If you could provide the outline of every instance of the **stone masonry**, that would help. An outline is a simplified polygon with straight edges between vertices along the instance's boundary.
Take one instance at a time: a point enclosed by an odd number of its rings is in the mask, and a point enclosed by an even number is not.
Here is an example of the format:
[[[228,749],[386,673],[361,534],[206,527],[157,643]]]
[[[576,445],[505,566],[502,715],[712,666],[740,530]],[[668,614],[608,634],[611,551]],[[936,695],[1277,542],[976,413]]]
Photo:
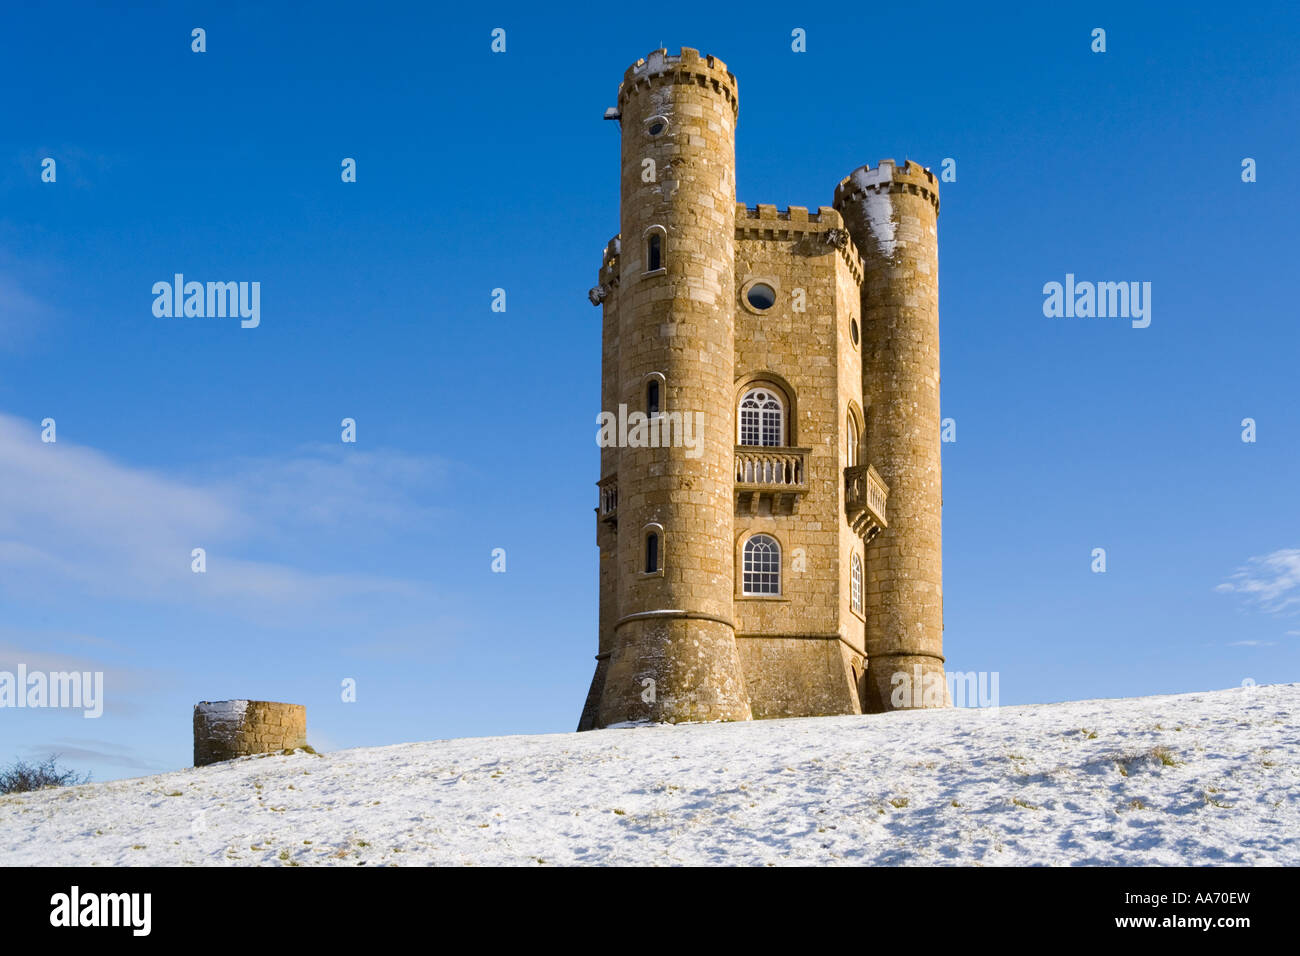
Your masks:
[[[228,700],[216,702],[201,702],[194,707],[194,763],[196,767],[244,756],[301,748],[307,746],[306,733],[305,706],[265,701]]]
[[[871,712],[936,703],[892,692],[915,675],[942,674],[941,508],[937,277],[937,182],[927,168],[889,160],[856,170],[834,190],[834,205],[816,209],[735,203],[736,78],[721,61],[684,47],[676,57],[660,49],[627,69],[609,117],[621,126],[620,233],[607,245],[590,301],[602,307],[602,417],[622,415],[630,427],[614,441],[602,440],[597,521],[600,597],[597,666],[578,729],[641,721],[726,720]],[[694,444],[683,441],[683,421],[699,424]]]

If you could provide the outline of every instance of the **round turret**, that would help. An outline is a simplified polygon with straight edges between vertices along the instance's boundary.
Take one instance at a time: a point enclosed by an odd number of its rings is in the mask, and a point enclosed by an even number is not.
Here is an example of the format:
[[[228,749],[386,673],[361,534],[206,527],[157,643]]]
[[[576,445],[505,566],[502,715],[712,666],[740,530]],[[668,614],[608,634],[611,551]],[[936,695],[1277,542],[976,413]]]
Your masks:
[[[864,165],[842,180],[833,197],[863,261],[862,309],[863,389],[866,408],[866,449],[889,490],[886,528],[872,541],[867,554],[866,619],[867,676],[863,710],[877,711],[948,704],[943,675],[942,559],[937,228],[938,188],[935,174],[913,162],[881,161],[875,169]]]
[[[734,638],[732,549],[734,444],[731,397],[734,375],[733,307],[734,281],[736,79],[720,61],[684,47],[676,57],[660,49],[627,69],[616,101],[622,131],[620,244],[617,287],[618,399],[628,423],[617,456],[617,616],[596,722],[744,719],[751,717]]]

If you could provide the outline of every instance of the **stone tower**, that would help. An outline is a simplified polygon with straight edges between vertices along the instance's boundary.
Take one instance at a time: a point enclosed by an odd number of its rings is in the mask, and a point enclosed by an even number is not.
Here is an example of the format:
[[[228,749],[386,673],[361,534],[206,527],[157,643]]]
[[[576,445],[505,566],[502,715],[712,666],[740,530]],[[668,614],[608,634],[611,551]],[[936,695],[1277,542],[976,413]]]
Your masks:
[[[914,164],[858,170],[835,191],[835,209],[735,204],[736,79],[720,61],[684,47],[676,57],[660,49],[628,68],[608,117],[621,126],[620,232],[606,247],[591,301],[602,308],[601,460],[597,517],[600,599],[597,665],[578,729],[638,721],[735,720],[873,711],[926,702],[890,700],[895,672],[941,674],[940,539],[936,220],[935,177]]]
[[[604,396],[607,410],[622,406],[652,417],[657,447],[604,448],[601,477],[616,476],[617,534],[607,531],[601,545],[601,577],[611,585],[602,600],[602,658],[589,697],[583,724],[600,726],[627,721],[735,720],[751,718],[734,637],[731,560],[733,463],[730,402],[734,362],[733,326],[729,315],[734,283],[736,80],[722,62],[685,48],[678,57],[659,50],[627,69],[618,96],[622,144],[618,284],[605,298]],[[682,431],[699,424],[694,448],[685,446]],[[609,353],[611,332],[617,338],[617,357]]]
[[[863,340],[863,394],[867,404],[866,439],[873,461],[889,488],[889,525],[872,544],[868,560],[866,651],[871,662],[863,709],[873,711],[895,709],[890,699],[897,683],[905,686],[904,706],[922,706],[939,704],[934,698],[942,680],[944,658],[942,652],[941,444],[937,220],[939,204],[936,176],[915,163],[884,160],[874,169],[863,165],[839,184],[833,198],[864,261],[865,274],[862,288]],[[891,685],[895,673],[908,679]]]

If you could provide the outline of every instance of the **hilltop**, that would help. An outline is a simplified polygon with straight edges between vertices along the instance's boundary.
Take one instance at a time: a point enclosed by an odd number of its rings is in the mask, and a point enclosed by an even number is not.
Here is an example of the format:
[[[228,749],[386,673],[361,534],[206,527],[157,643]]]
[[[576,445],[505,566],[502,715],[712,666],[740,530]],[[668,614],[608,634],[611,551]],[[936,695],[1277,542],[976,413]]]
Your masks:
[[[603,730],[591,733],[458,739],[316,754],[274,755],[133,779],[0,797],[0,857],[6,865],[168,865],[909,864],[1249,864],[1300,865],[1300,684],[1166,696],[965,710]]]

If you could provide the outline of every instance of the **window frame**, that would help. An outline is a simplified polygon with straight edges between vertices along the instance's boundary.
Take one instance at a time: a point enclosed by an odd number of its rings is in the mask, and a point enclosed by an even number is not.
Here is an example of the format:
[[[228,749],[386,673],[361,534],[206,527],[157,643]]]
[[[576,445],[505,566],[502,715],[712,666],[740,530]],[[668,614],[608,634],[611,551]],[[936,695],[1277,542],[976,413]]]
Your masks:
[[[864,608],[864,598],[865,572],[864,563],[859,553],[855,550],[852,554],[850,560],[850,611],[865,619]]]
[[[640,539],[640,546],[637,558],[637,569],[638,577],[643,578],[663,577],[666,560],[666,534],[663,525],[657,522],[650,522],[643,527]],[[649,543],[651,537],[656,538],[656,567],[653,571],[647,570]]]
[[[774,314],[780,310],[782,302],[782,287],[778,277],[767,275],[758,275],[747,278],[740,287],[740,302],[743,308],[756,316],[766,316]],[[763,284],[772,288],[774,295],[772,305],[765,309],[756,308],[749,300],[749,292],[757,284]]]
[[[746,387],[740,397],[736,407],[736,418],[737,424],[736,445],[748,448],[784,448],[791,447],[788,443],[788,401],[780,389],[763,382],[755,382]],[[768,409],[761,405],[756,408],[757,418],[756,426],[759,443],[746,443],[745,402],[753,393],[767,392],[775,402],[777,415],[776,429],[778,441],[775,445],[762,441],[768,432],[767,417],[765,413]]]
[[[740,595],[745,598],[783,598],[783,549],[779,540],[772,534],[765,532],[755,532],[745,537],[741,546]],[[774,554],[774,568],[771,561],[765,561],[762,567],[751,561],[751,547],[757,555],[759,546],[764,548],[763,554]],[[753,590],[751,588],[760,584],[771,584],[775,589]],[[770,580],[760,581],[756,579],[751,586],[751,576],[770,576]]]
[[[845,447],[846,456],[845,461],[845,468],[860,466],[864,460],[863,453],[866,433],[864,416],[855,401],[851,400],[847,404],[844,421],[846,426]]]
[[[644,260],[643,277],[666,274],[667,242],[667,232],[664,226],[656,224],[648,227],[644,230],[642,238]],[[658,264],[652,268],[651,263],[651,254],[654,239],[658,239]]]

